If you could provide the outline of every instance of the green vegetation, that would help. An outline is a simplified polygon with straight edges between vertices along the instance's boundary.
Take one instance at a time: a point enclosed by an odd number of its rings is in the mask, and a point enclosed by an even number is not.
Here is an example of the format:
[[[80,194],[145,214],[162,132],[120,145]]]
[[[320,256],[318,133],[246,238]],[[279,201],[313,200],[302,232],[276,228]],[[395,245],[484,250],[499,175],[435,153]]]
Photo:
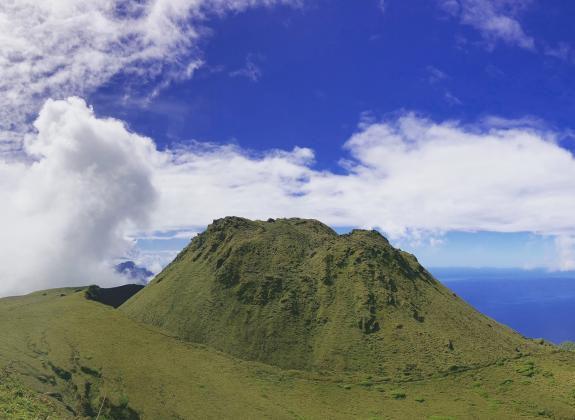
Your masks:
[[[383,236],[374,231],[355,230],[349,234],[339,235],[327,226],[314,220],[280,219],[263,222],[231,217],[216,221],[203,233],[194,238],[190,245],[148,286],[119,308],[135,320],[159,327],[182,339],[206,345],[244,359],[263,362],[289,369],[341,371],[360,371],[375,375],[407,380],[419,379],[442,372],[451,372],[539,351],[546,346],[524,339],[516,333],[477,312],[431,276],[412,255],[393,248]]]
[[[87,297],[85,288],[56,289],[0,300],[0,400],[0,418],[37,419],[95,418],[100,412],[100,419],[272,418],[277,419],[458,418],[572,418],[575,411],[575,354],[521,337],[468,307],[421,269],[413,257],[391,248],[381,236],[368,232],[355,232],[340,239],[318,222],[291,220],[277,223],[277,233],[268,233],[264,223],[233,219],[227,222],[240,231],[228,239],[227,226],[217,248],[213,228],[200,244],[193,242],[150,288],[138,293],[119,310],[91,298],[118,294],[92,288]],[[245,347],[234,352],[239,358],[204,345],[182,340],[199,322],[205,329],[204,335],[214,335],[213,344],[235,343]],[[212,264],[226,267],[219,252],[227,253],[237,266],[210,274],[211,288],[198,275],[200,268],[207,273]],[[288,255],[301,255],[281,267],[267,263],[251,266],[258,258],[271,258],[265,247],[269,247],[280,262]],[[265,363],[244,360],[262,358],[250,336],[252,332],[266,351],[278,352]],[[237,236],[247,235],[243,264],[235,253],[241,242]],[[263,233],[255,252],[250,238],[254,229]],[[141,324],[141,304],[156,315]],[[295,363],[296,354],[304,358],[300,369],[284,369]],[[213,249],[211,256],[204,261],[197,252]],[[274,272],[282,286],[264,276]],[[172,310],[182,319],[172,326]],[[303,275],[310,277],[308,288],[304,288]],[[341,331],[341,344],[338,339],[334,322]],[[340,263],[342,254],[352,262]],[[158,322],[164,314],[169,323]],[[198,269],[192,258],[203,263]],[[292,279],[302,290],[291,287]]]
[[[575,355],[570,352],[549,350],[533,356],[510,359],[500,366],[496,364],[421,380],[372,377],[373,386],[366,386],[366,375],[351,372],[297,371],[237,359],[204,346],[183,342],[157,329],[136,323],[117,310],[85,298],[83,291],[59,289],[16,298],[0,299],[0,369],[7,366],[27,389],[32,401],[50,401],[58,412],[57,419],[78,416],[92,417],[104,403],[101,411],[108,419],[239,418],[273,418],[282,419],[427,418],[433,414],[458,418],[538,418],[541,410],[558,418],[569,418],[575,412],[572,379],[575,375]],[[517,371],[533,360],[537,370],[553,372],[553,381],[539,372],[528,378]],[[404,399],[396,399],[395,391],[406,394]],[[502,389],[502,384],[508,379],[514,380]],[[0,409],[7,409],[3,401]]]
[[[537,371],[535,365],[535,364],[532,360],[528,360],[530,361],[527,361],[522,365],[517,368],[516,371],[523,376],[530,377],[534,376],[535,375]]]
[[[560,348],[567,351],[575,351],[575,342],[567,341],[565,341],[559,345],[559,349]]]
[[[401,400],[406,398],[406,394],[404,391],[400,390],[395,390],[390,393],[391,397],[398,400],[402,399]]]
[[[40,420],[57,419],[61,414],[56,405],[49,397],[43,396],[23,385],[17,380],[11,377],[7,370],[0,373],[0,418],[5,419],[36,419]]]

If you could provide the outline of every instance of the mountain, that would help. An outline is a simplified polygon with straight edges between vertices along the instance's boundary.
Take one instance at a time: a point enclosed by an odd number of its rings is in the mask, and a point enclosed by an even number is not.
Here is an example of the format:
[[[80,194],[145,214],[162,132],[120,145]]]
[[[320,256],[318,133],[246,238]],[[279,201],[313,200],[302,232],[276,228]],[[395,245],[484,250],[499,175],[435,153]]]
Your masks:
[[[114,267],[116,272],[128,278],[129,280],[139,284],[146,285],[154,273],[150,271],[144,267],[137,266],[135,262],[131,261],[125,261],[118,264]]]
[[[411,255],[392,247],[380,233],[360,230],[341,236],[317,221],[296,219],[252,221],[236,217],[218,220],[199,236],[148,286],[129,285],[108,289],[95,286],[54,289],[0,300],[0,419],[193,419],[272,419],[451,419],[574,418],[575,354],[539,340],[526,339],[480,314],[435,280]]]
[[[385,237],[376,231],[356,230],[341,236],[327,226],[315,220],[289,219],[254,221],[236,217],[215,220],[205,232],[195,237],[183,252],[143,290],[121,306],[120,310],[135,320],[161,328],[182,339],[206,345],[244,359],[263,362],[289,369],[365,372],[385,377],[416,379],[439,372],[455,371],[539,351],[541,346],[477,312],[438,281],[420,265],[414,256],[392,247]]]

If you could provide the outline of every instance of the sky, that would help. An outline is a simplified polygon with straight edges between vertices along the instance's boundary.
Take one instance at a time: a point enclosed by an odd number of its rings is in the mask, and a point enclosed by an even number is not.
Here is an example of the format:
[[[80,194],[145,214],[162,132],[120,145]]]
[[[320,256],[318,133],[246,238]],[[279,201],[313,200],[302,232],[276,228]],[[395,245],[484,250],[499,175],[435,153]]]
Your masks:
[[[286,217],[315,217],[341,232],[354,228],[380,229],[395,245],[414,253],[428,267],[506,267],[563,271],[575,269],[575,139],[573,117],[575,106],[574,2],[563,0],[361,0],[86,0],[16,0],[0,4],[0,203],[0,296],[71,284],[119,284],[124,280],[112,271],[114,262],[129,258],[157,272],[196,234],[214,219],[230,215],[253,218]]]

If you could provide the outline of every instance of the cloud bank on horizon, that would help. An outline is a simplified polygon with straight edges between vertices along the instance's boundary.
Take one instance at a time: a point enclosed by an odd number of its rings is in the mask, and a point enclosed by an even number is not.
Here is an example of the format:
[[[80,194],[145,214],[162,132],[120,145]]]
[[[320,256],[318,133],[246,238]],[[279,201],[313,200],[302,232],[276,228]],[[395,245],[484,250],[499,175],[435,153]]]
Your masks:
[[[130,131],[119,119],[99,118],[80,97],[101,85],[120,72],[134,74],[159,88],[182,77],[189,77],[202,62],[197,47],[205,14],[242,10],[249,7],[298,2],[263,0],[159,0],[140,2],[94,0],[87,2],[21,0],[0,5],[0,110],[0,135],[4,152],[0,161],[0,230],[0,296],[56,286],[95,283],[107,285],[122,283],[109,262],[133,249],[133,238],[150,236],[163,231],[187,232],[210,223],[214,218],[235,215],[252,218],[287,217],[317,218],[333,226],[352,226],[380,229],[392,238],[437,236],[449,231],[531,232],[556,237],[557,259],[551,268],[575,270],[575,158],[558,144],[558,133],[533,120],[509,121],[490,117],[471,125],[455,121],[433,121],[415,113],[403,113],[393,118],[360,121],[355,133],[341,146],[344,154],[339,171],[318,170],[314,166],[315,151],[305,144],[290,150],[272,149],[257,153],[232,145],[190,141],[160,151],[152,139]],[[514,19],[522,10],[515,1],[443,1],[450,14],[480,31],[489,43],[503,41],[528,50],[533,42]]]
[[[46,102],[35,124],[38,134],[27,139],[25,151],[36,159],[32,162],[2,162],[0,193],[4,205],[0,211],[0,229],[4,235],[0,245],[0,277],[4,279],[2,289],[9,292],[50,286],[56,278],[68,285],[89,281],[108,285],[119,280],[109,274],[109,260],[130,250],[130,237],[157,231],[177,231],[208,224],[215,218],[232,214],[252,218],[283,217],[314,217],[334,226],[355,226],[380,229],[393,238],[427,235],[453,230],[465,231],[482,230],[504,232],[528,231],[557,236],[561,253],[557,268],[572,269],[575,214],[569,210],[575,208],[575,160],[569,152],[556,145],[553,133],[494,119],[477,126],[462,126],[455,122],[435,123],[410,113],[390,121],[362,123],[357,132],[344,145],[350,156],[341,162],[344,175],[313,169],[314,152],[304,147],[289,151],[273,150],[257,156],[235,146],[200,143],[172,150],[158,151],[151,139],[130,132],[120,120],[98,119],[80,98]]]

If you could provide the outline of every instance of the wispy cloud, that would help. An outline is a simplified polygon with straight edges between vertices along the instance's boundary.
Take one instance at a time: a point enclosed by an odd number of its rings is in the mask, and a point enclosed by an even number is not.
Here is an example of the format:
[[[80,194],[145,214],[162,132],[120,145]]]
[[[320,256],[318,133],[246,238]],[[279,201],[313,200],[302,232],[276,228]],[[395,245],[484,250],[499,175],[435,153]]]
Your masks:
[[[165,241],[170,241],[176,239],[190,239],[197,235],[200,232],[193,230],[177,230],[175,231],[161,232],[157,232],[147,233],[143,235],[139,235],[134,239],[142,240]]]
[[[463,103],[459,98],[450,92],[448,91],[447,90],[444,94],[444,98],[448,104],[453,105],[462,105]]]
[[[29,123],[47,98],[64,98],[70,95],[86,95],[119,73],[125,73],[132,82],[150,86],[150,95],[174,79],[190,77],[202,62],[197,41],[203,36],[206,17],[213,14],[224,14],[255,6],[268,6],[281,3],[300,4],[299,0],[151,0],[134,2],[122,0],[115,1],[103,0],[80,1],[72,0],[20,0],[0,2],[0,142],[6,142],[0,149],[13,148],[30,128]]]
[[[531,50],[535,49],[535,39],[526,33],[519,19],[521,15],[531,4],[532,0],[437,0],[440,7],[449,15],[459,20],[462,24],[473,28],[479,32],[487,48],[492,49],[499,43]]]
[[[462,105],[463,103],[459,98],[450,91],[445,88],[446,82],[451,78],[447,73],[432,65],[429,65],[425,68],[426,72],[427,81],[432,85],[436,85],[436,88],[443,92],[443,98],[449,105],[456,106]]]
[[[553,46],[546,44],[545,45],[543,50],[546,55],[561,60],[568,62],[575,62],[575,51],[569,43],[563,41],[556,44],[558,45]]]
[[[388,4],[388,0],[378,0],[378,1],[377,5],[381,13],[385,13],[387,9]]]
[[[261,56],[253,54],[248,54],[245,61],[244,65],[240,68],[229,73],[230,77],[244,77],[248,79],[253,82],[259,81],[262,76],[262,71],[257,62],[261,61]]]
[[[426,67],[427,77],[429,82],[433,84],[449,79],[449,76],[445,72],[434,66],[430,65]]]

